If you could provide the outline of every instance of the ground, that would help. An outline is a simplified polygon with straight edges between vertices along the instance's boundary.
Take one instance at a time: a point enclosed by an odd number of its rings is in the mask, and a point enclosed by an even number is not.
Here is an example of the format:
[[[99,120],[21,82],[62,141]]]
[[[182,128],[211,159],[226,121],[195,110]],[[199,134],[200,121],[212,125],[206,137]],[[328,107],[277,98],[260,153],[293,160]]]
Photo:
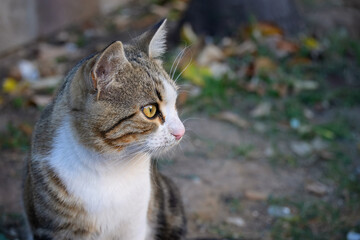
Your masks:
[[[156,160],[160,169],[174,180],[180,188],[188,219],[189,238],[242,239],[345,239],[348,232],[360,232],[360,188],[359,135],[360,107],[359,86],[360,44],[341,30],[317,39],[305,32],[299,37],[285,37],[277,27],[263,23],[253,23],[241,36],[204,43],[187,28],[183,29],[182,39],[192,46],[181,58],[178,70],[173,70],[172,64],[177,65],[175,57],[185,46],[175,47],[164,59],[165,68],[177,77],[183,69],[188,68],[177,81],[180,86],[179,104],[180,114],[186,128],[186,135],[174,151]],[[0,97],[0,159],[0,239],[22,239],[21,188],[23,161],[27,153],[32,129],[43,107],[50,101],[57,79],[61,78],[78,60],[93,52],[101,49],[114,39],[121,39],[134,34],[119,34],[119,28],[124,31],[124,25],[130,25],[132,33],[154,22],[158,15],[144,15],[135,6],[120,10],[122,14],[117,14],[62,31],[2,58],[0,73],[3,88]],[[30,79],[26,82],[19,66],[20,60],[28,59],[38,70],[41,80]],[[50,82],[46,87],[39,87],[38,82]],[[125,16],[132,16],[131,21]],[[55,85],[50,83],[55,79]]]

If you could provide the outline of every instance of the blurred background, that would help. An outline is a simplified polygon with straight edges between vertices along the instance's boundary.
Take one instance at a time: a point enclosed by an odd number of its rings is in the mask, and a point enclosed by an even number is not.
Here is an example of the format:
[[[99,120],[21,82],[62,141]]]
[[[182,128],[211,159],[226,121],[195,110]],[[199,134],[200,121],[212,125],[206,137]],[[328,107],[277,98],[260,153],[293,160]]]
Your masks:
[[[158,164],[162,171],[174,179],[180,188],[188,217],[189,239],[311,239],[320,240],[337,239],[360,240],[360,45],[360,2],[356,0],[136,0],[5,0],[0,3],[0,240],[23,239],[23,223],[20,198],[23,160],[27,153],[33,127],[42,109],[51,101],[54,91],[68,71],[82,58],[100,50],[115,40],[126,41],[163,18],[168,18],[168,49],[163,65],[180,86],[178,105],[187,130],[186,136],[176,151],[159,159]]]

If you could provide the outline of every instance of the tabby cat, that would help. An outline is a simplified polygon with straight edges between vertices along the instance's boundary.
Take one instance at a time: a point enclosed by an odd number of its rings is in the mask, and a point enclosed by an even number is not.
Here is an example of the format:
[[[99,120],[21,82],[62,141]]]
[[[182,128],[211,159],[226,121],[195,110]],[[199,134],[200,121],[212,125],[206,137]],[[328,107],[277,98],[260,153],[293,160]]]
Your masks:
[[[177,95],[177,86],[162,67],[160,58],[165,50],[165,19],[127,44],[117,41],[109,45],[106,49],[83,60],[70,71],[52,103],[45,108],[35,128],[31,148],[31,152],[26,164],[23,199],[31,239],[42,240],[48,239],[61,240],[170,240],[183,239],[185,232],[185,219],[180,196],[176,187],[169,179],[158,172],[151,160],[151,156],[168,150],[179,142],[184,134],[185,128],[178,116],[175,104]]]

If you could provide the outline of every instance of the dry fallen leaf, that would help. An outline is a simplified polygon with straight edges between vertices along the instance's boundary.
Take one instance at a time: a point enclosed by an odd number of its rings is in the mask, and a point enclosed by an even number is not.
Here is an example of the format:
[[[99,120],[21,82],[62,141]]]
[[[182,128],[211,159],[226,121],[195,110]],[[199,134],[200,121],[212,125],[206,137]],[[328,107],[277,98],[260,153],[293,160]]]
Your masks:
[[[301,57],[297,57],[292,59],[287,63],[291,66],[296,65],[301,65],[310,64],[311,62],[312,61],[308,58]]]
[[[177,97],[177,102],[176,102],[178,107],[180,107],[184,105],[185,105],[186,102],[189,96],[189,92],[187,91],[179,91],[179,93]]]
[[[186,42],[188,44],[192,44],[197,42],[198,41],[198,37],[197,36],[193,30],[191,25],[189,23],[185,23],[181,30],[180,35],[182,40]]]
[[[263,102],[256,106],[256,108],[251,111],[250,114],[253,117],[258,118],[256,117],[261,117],[268,116],[271,112],[271,104],[267,102]]]
[[[211,63],[220,61],[224,59],[225,57],[225,56],[221,49],[218,47],[214,45],[210,44],[211,45],[207,45],[200,53],[197,59],[197,63],[201,66],[209,66]]]
[[[248,40],[246,41],[245,41],[239,45],[231,45],[226,47],[223,52],[225,56],[229,57],[232,56],[243,56],[243,55],[256,52],[257,48],[254,42]]]
[[[276,46],[278,50],[280,50],[290,53],[294,53],[298,51],[299,49],[299,48],[295,43],[282,39],[281,39],[277,42]]]
[[[320,157],[324,160],[332,160],[336,157],[335,156],[332,152],[324,150],[319,153]]]
[[[166,7],[158,5],[151,5],[150,10],[153,13],[163,18],[169,15],[170,9]]]
[[[275,62],[271,59],[267,57],[260,57],[255,60],[255,72],[258,73],[267,73],[275,71],[277,68],[277,66]]]
[[[305,90],[314,90],[318,88],[319,86],[318,82],[313,81],[309,80],[296,80],[295,79],[294,84],[295,91],[299,92]]]
[[[267,194],[263,192],[250,190],[246,190],[245,193],[245,197],[250,200],[261,201],[263,201],[267,199],[268,198],[268,194]]]
[[[223,120],[231,123],[241,128],[248,128],[250,124],[249,123],[248,121],[242,118],[238,115],[232,112],[222,112],[215,117],[218,119]]]
[[[251,25],[246,28],[245,29],[245,36],[250,37],[248,36],[253,36],[258,37],[259,35],[263,37],[271,36],[276,35],[284,35],[284,33],[282,29],[281,29],[277,26],[273,24],[264,22],[259,22],[255,24],[253,24]]]
[[[47,105],[52,101],[53,97],[48,95],[35,95],[31,97],[30,101],[34,103],[36,105],[40,107],[43,107]]]
[[[229,77],[233,77],[234,79],[234,74],[230,68],[228,64],[224,63],[217,62],[213,62],[209,65],[209,69],[210,69],[212,73],[215,78],[220,78],[227,74]]]
[[[276,83],[272,85],[273,90],[274,90],[282,97],[286,96],[288,92],[288,85],[286,84]]]
[[[239,217],[230,217],[226,219],[226,222],[230,224],[232,224],[239,227],[243,227],[247,224],[245,224],[245,220],[243,218]]]
[[[277,26],[273,24],[264,22],[260,22],[256,24],[255,28],[260,30],[259,31],[262,33],[263,36],[280,35],[283,35],[283,30],[281,29]]]
[[[19,129],[28,136],[31,136],[33,129],[30,125],[25,123],[21,123],[19,126]]]
[[[260,83],[255,81],[251,81],[251,82],[246,84],[243,86],[245,90],[249,92],[253,92],[261,96],[264,96],[266,92],[266,88],[263,83]]]
[[[329,191],[329,187],[324,184],[320,182],[314,181],[316,182],[313,182],[306,184],[305,189],[309,192],[316,195],[321,197],[322,196],[326,195]]]
[[[31,82],[30,87],[31,89],[36,90],[42,90],[50,88],[54,88],[58,86],[61,81],[63,80],[64,76],[60,75],[56,75],[58,76],[53,76],[45,78],[39,79],[39,80],[35,82]]]

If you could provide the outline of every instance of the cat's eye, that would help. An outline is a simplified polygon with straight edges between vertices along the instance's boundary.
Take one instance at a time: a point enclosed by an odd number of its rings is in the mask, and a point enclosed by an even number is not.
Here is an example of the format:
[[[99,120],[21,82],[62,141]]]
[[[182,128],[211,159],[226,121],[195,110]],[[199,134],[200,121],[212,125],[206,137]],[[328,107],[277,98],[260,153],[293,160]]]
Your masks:
[[[150,104],[152,105],[148,105],[142,108],[142,110],[145,116],[149,118],[153,118],[155,115],[157,111],[157,109],[156,105]]]

